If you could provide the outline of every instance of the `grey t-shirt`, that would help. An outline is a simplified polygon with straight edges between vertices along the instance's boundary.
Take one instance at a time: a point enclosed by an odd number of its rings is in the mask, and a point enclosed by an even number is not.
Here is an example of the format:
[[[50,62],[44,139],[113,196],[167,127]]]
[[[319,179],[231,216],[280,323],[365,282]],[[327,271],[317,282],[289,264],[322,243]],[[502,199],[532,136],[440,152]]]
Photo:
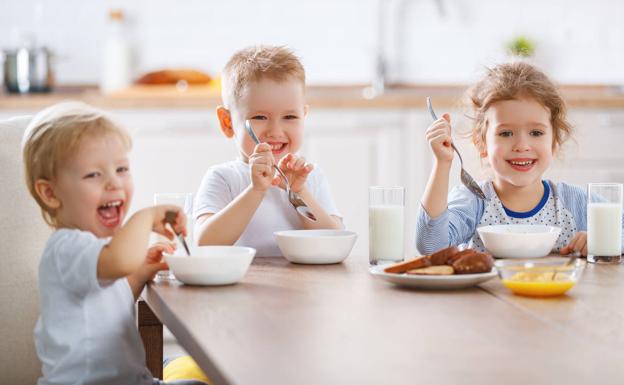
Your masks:
[[[135,322],[135,299],[126,278],[110,281],[97,280],[97,264],[101,250],[107,243],[107,239],[97,239],[93,233],[71,229],[60,229],[53,233],[47,243],[40,261],[39,274],[40,316],[37,322],[34,334],[37,353],[43,365],[43,377],[39,379],[38,385],[81,384],[116,385],[121,384],[152,385],[153,377],[145,365],[145,352]]]

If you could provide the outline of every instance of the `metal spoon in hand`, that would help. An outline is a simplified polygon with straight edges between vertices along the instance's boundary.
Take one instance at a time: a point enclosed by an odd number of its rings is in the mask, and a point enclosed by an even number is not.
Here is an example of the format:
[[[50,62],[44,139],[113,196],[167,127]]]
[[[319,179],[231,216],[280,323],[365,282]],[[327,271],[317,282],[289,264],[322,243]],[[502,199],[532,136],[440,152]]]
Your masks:
[[[479,185],[475,181],[473,177],[465,170],[463,164],[463,160],[459,152],[453,143],[451,141],[451,146],[455,151],[459,157],[461,166],[460,178],[463,184],[474,194],[481,199],[486,200],[486,197]],[[433,110],[430,97],[427,97],[427,107],[430,114],[433,120],[438,120],[437,116]]]
[[[289,180],[279,167],[275,163],[273,166],[283,179],[286,186],[286,190],[288,198],[290,202],[294,207],[299,214],[308,220],[313,221],[317,220],[315,216],[301,197],[290,188],[290,184]],[[256,144],[261,144],[253,129],[249,120],[245,120],[245,128],[247,132],[252,139]]]

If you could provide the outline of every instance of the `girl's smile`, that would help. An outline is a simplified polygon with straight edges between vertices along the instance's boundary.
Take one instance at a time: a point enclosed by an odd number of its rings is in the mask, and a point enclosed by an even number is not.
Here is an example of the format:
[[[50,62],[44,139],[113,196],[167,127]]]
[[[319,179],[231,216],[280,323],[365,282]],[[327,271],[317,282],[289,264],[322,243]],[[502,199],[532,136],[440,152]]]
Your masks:
[[[552,163],[554,149],[553,130],[550,121],[550,111],[531,97],[521,97],[517,99],[504,100],[493,103],[486,113],[487,125],[485,154],[494,172],[494,184],[498,191],[532,186],[539,187],[544,173]]]
[[[512,169],[522,172],[527,172],[531,170],[538,160],[537,159],[525,158],[513,158],[515,159],[511,159],[507,160]]]

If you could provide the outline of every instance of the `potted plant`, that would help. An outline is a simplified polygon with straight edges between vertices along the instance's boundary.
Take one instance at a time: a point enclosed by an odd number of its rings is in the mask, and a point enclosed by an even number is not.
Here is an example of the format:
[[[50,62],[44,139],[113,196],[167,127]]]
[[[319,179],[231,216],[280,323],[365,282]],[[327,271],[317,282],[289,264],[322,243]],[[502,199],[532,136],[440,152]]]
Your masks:
[[[509,53],[512,56],[519,59],[525,59],[533,57],[535,50],[535,45],[534,41],[522,35],[520,35],[515,37],[508,42],[506,46]]]

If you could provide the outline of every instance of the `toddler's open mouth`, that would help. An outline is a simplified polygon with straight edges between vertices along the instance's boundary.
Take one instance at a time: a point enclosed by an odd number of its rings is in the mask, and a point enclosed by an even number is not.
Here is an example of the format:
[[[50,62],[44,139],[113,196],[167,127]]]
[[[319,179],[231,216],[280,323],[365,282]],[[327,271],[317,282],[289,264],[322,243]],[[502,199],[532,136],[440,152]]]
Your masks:
[[[538,159],[530,159],[526,158],[526,159],[522,158],[524,159],[515,159],[507,160],[507,161],[514,170],[521,171],[529,171],[536,164],[537,160]]]
[[[120,224],[123,217],[123,208],[124,202],[121,200],[113,200],[115,201],[110,201],[98,207],[97,211],[98,213],[98,217],[102,224],[107,227],[112,228],[116,227]]]

